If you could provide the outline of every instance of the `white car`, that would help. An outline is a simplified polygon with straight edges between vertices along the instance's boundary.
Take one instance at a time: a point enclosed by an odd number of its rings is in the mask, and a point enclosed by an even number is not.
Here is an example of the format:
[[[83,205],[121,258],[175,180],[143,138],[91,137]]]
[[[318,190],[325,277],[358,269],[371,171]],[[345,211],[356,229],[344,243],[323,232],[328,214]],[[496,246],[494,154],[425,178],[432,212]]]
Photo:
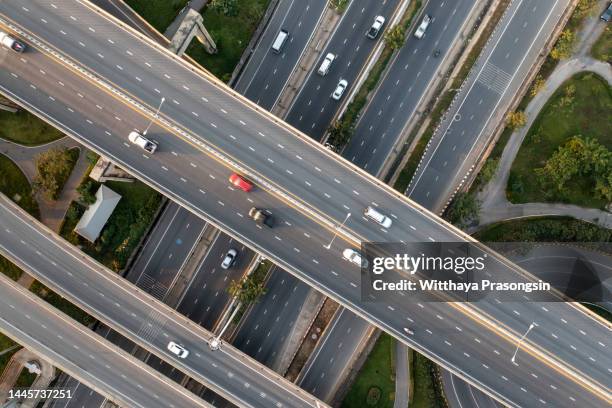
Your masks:
[[[374,208],[370,206],[364,211],[364,215],[369,218],[373,220],[382,226],[387,229],[391,227],[392,223],[391,219]]]
[[[385,18],[384,17],[379,15],[375,19],[372,25],[368,31],[367,30],[366,36],[371,39],[375,39],[378,35],[381,29],[385,22]]]
[[[236,260],[237,254],[238,254],[237,250],[233,249],[229,249],[223,260],[220,266],[224,269],[228,269],[233,265]]]
[[[328,53],[322,62],[320,66],[317,71],[319,75],[323,76],[327,75],[332,64],[336,57],[333,53]]]
[[[344,259],[345,259],[361,267],[366,268],[367,268],[368,264],[368,261],[364,258],[362,258],[361,254],[357,251],[350,248],[346,248],[348,249],[344,249],[342,254]]]
[[[181,345],[172,341],[168,343],[167,348],[170,352],[174,354],[178,357],[182,359],[186,358],[189,354],[189,351]]]
[[[133,131],[129,134],[128,138],[132,143],[140,147],[146,151],[152,154],[157,150],[158,146],[156,142],[150,140],[143,136],[139,131]]]
[[[414,35],[417,39],[421,39],[424,35],[432,19],[429,15],[425,14],[425,15],[419,26],[415,32]]]
[[[348,82],[344,79],[340,79],[340,80],[337,86],[332,94],[332,98],[335,100],[340,100],[344,92],[348,85]]]
[[[0,43],[4,46],[11,49],[16,52],[21,53],[25,51],[26,45],[22,42],[12,37],[12,36],[7,33],[0,31]]]

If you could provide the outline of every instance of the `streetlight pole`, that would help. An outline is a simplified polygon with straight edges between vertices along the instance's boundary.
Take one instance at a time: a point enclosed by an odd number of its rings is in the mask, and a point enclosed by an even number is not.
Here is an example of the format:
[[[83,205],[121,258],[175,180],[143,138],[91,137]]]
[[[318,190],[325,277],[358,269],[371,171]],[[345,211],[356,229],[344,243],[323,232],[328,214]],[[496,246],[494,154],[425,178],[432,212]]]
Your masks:
[[[237,303],[233,312],[218,335],[214,337],[210,340],[209,345],[212,350],[216,350],[220,348],[221,343],[221,339],[225,331],[226,331],[230,324],[234,319],[237,313],[240,309],[241,303]]]
[[[325,248],[329,250],[331,247],[331,246],[337,235],[337,231],[344,226],[344,225],[347,221],[351,215],[351,213],[347,213],[347,214],[343,222],[335,229],[334,234],[331,240],[328,245],[324,245],[324,249]]]
[[[531,323],[529,327],[525,333],[519,340],[515,351],[511,359],[512,363],[516,364],[515,361],[516,356],[521,345],[521,344],[531,330],[535,327],[535,323]]]
[[[143,130],[142,135],[146,135],[148,131],[153,123],[154,119],[156,119],[157,118],[163,104],[165,100],[165,97],[162,97],[159,105],[157,109],[153,119],[151,119],[151,120],[144,131]]]

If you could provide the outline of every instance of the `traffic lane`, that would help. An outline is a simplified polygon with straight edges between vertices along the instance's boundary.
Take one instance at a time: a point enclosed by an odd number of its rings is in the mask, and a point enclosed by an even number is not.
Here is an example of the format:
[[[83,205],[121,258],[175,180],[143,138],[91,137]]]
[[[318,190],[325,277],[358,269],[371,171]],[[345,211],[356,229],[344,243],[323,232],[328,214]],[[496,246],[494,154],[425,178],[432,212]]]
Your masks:
[[[92,332],[88,328],[77,323],[45,302],[2,275],[0,279],[0,301],[2,312],[0,323],[2,331],[43,356],[47,360],[55,363],[64,371],[79,378],[90,386],[106,394],[108,398],[124,406],[139,407],[210,407],[206,403],[177,384],[172,383],[148,369],[145,365]]]
[[[442,369],[442,382],[447,400],[450,408],[500,408],[501,406],[489,396],[474,388],[462,380],[456,377],[447,370]]]
[[[297,278],[273,265],[268,279],[265,284],[266,292],[258,301],[250,307],[242,319],[232,342],[234,346],[263,364],[272,368],[278,360],[288,336],[292,330],[306,300],[311,288]]]
[[[568,2],[564,0],[525,0],[510,5],[507,11],[509,17],[500,28],[500,34],[496,41],[492,42],[484,60],[477,62],[474,82],[459,95],[455,103],[457,110],[449,113],[453,117],[443,124],[440,137],[427,156],[422,169],[414,177],[409,192],[411,197],[428,208],[439,210],[456,187],[457,181],[465,175],[470,165],[466,159],[473,153],[480,151],[485,141],[481,140],[481,135],[499,106],[505,106],[514,95],[507,91],[519,88],[531,64],[524,61],[533,62],[546,39],[546,34],[551,32]],[[436,180],[446,178],[453,173],[455,182],[441,184]]]
[[[205,256],[199,263],[193,280],[179,304],[178,311],[209,330],[211,330],[217,322],[226,306],[231,299],[227,289],[231,281],[240,279],[245,273],[255,253],[247,248],[242,244],[225,234],[221,233],[216,238]],[[227,270],[221,268],[221,263],[229,249],[236,249],[238,253],[235,264]]]
[[[461,333],[461,340],[465,343],[461,347],[467,353],[478,356],[478,361],[485,365],[485,361],[492,366],[496,361],[492,361],[491,347],[497,348],[509,356],[513,351],[514,343],[506,343],[502,340],[500,346],[500,339],[493,336],[482,340],[477,343],[465,342],[464,334],[470,336],[483,335],[481,325],[473,324],[468,319],[461,330],[457,329],[457,333]],[[556,387],[563,390],[574,390],[575,388],[584,389],[575,383],[568,381],[569,384],[562,384],[564,388],[560,388],[555,384],[559,381],[564,382],[566,377],[558,378],[561,375],[551,374],[547,366],[543,365],[537,360],[529,358],[526,356],[522,358],[527,360],[527,364],[534,364],[533,371],[536,378],[540,378],[544,381],[550,381]],[[384,312],[388,317],[388,321],[390,320],[392,324],[388,324],[378,321],[376,323],[385,329],[397,335],[401,329],[398,329],[395,333],[393,327],[401,327],[406,325],[404,314],[390,313],[391,307],[373,301],[372,306],[376,309],[375,314],[380,316]],[[429,327],[426,322],[432,322],[437,323],[437,318],[444,321],[444,316],[454,322],[458,320],[455,312],[445,304],[433,303],[429,305],[427,310],[437,309],[438,306],[441,306],[438,315],[432,316],[425,312],[412,320],[416,322],[419,319],[423,318],[426,320],[421,324],[417,323],[417,327]],[[426,350],[409,340],[407,343],[418,350],[423,351],[427,351],[426,354],[440,360],[440,356],[449,352],[445,344],[440,340],[446,337],[438,335],[434,338],[440,343],[429,344]],[[503,366],[495,368],[500,373],[505,374],[504,378],[509,378],[513,384],[521,384],[525,376],[520,372],[516,372],[512,366],[508,366],[505,361]],[[481,386],[489,386],[493,390],[498,390],[503,384],[499,378],[490,378],[488,377],[483,380],[481,377]],[[446,357],[446,364],[457,369],[456,360],[462,356],[452,354]],[[184,343],[188,348],[198,350],[202,345],[202,339],[195,343],[191,343],[188,338]],[[468,368],[466,362],[461,362],[460,366],[465,370],[469,370],[472,378],[473,369],[478,368],[476,371],[480,370],[480,364]],[[448,332],[454,333],[447,323],[442,323],[441,326],[448,338]],[[541,392],[542,388],[529,389],[530,395],[537,395]],[[159,325],[163,323],[164,328],[173,323],[172,321],[165,321],[161,322],[158,317],[156,324]],[[95,295],[86,293],[84,297],[88,299],[92,297],[96,301],[100,300]],[[515,395],[512,400],[520,405],[521,395]],[[45,242],[45,247],[40,249],[40,251],[47,251],[51,249],[49,244]],[[133,324],[134,319],[129,319],[128,322],[117,323],[122,326],[126,324]],[[16,257],[20,259],[26,259],[31,255],[26,254]],[[22,251],[22,246],[15,242],[11,244]],[[506,353],[501,347],[507,344],[510,350]],[[228,352],[236,352],[234,349],[222,348]],[[528,389],[533,385],[533,383],[525,384],[525,388]],[[354,295],[357,299],[359,294],[356,288]],[[27,231],[31,229],[30,224],[24,227]],[[74,284],[74,279],[70,279],[68,284]],[[16,230],[11,224],[8,230]],[[591,404],[594,400],[594,397],[590,396]],[[583,395],[591,395],[587,392],[582,392]],[[49,262],[45,260],[44,264],[48,266]],[[64,248],[64,250],[70,250],[73,248]],[[108,294],[102,299],[108,299]],[[12,239],[15,234],[8,236]],[[109,293],[109,290],[105,290],[104,293]],[[418,343],[424,344],[421,339]],[[65,256],[61,256],[62,260],[65,259]],[[76,269],[73,265],[70,269]],[[193,373],[187,373],[193,377]],[[573,383],[574,389],[570,388]],[[56,278],[53,280],[57,281],[60,279]],[[428,333],[433,333],[430,329]],[[23,233],[20,235],[25,238]],[[123,309],[127,308],[124,304]],[[488,347],[484,346],[488,343]],[[330,286],[327,282],[328,288]],[[133,299],[126,299],[130,301]],[[120,318],[125,316],[121,315]]]
[[[341,79],[348,80],[348,85],[344,92],[343,98],[347,97],[363,66],[376,45],[384,35],[382,31],[375,41],[365,35],[377,15],[383,15],[387,21],[384,27],[386,29],[389,21],[399,2],[398,0],[387,0],[380,2],[361,0],[352,0],[344,12],[336,29],[307,78],[294,101],[286,118],[287,122],[308,135],[318,141],[323,136],[342,101],[337,101],[331,98],[332,93]],[[330,52],[337,56],[326,76],[320,76],[316,72],[323,58]]]
[[[461,0],[454,3],[451,10],[445,6],[445,1],[436,0],[428,3],[423,11],[434,18],[422,39],[416,39],[411,31],[407,36],[405,45],[401,49],[389,68],[388,72],[378,86],[372,99],[361,116],[349,144],[342,155],[350,161],[374,175],[381,169],[407,123],[414,113],[435,77],[446,55],[462,29],[465,22],[479,3],[468,0]],[[441,54],[437,57],[432,56],[437,49]]]
[[[331,401],[338,388],[339,382],[348,372],[355,361],[356,353],[362,351],[361,347],[367,339],[367,335],[370,331],[371,325],[362,318],[345,308],[341,307],[325,331],[305,365],[298,383],[302,388],[324,401]]]
[[[336,290],[335,292],[333,288],[331,290],[324,285],[322,286],[317,283],[317,281],[312,279],[312,276],[307,276],[301,275],[303,279],[304,279],[319,288],[323,288],[329,292],[334,293],[338,296]],[[88,126],[87,129],[80,130],[89,134],[92,134],[92,130],[91,126]],[[301,267],[307,267],[308,265],[313,266],[307,261],[306,262],[302,262],[300,266]],[[525,325],[524,321],[518,328],[520,329],[519,334],[521,333],[525,326]],[[58,112],[54,112],[55,115],[59,117],[66,114],[63,110],[60,115]],[[54,109],[58,107],[58,103],[55,103],[49,108]],[[338,248],[338,250],[337,251],[333,251],[334,254],[340,253],[342,249],[343,248]],[[332,275],[337,276],[339,274],[332,269]],[[336,263],[339,259],[339,256],[338,255],[334,256]],[[290,252],[288,257],[293,257],[296,255]],[[353,307],[357,307],[358,308],[360,307],[358,303],[356,304],[353,303]],[[289,266],[290,265],[283,260],[280,261],[283,263],[287,266]],[[70,97],[75,97],[74,93],[70,93]],[[145,175],[141,173],[140,176],[146,179]],[[342,294],[341,298],[346,298],[346,295]],[[348,281],[355,285],[357,284],[353,281]],[[341,292],[347,289],[345,286],[344,288],[342,288]],[[146,159],[144,161],[148,160],[145,155],[142,156]],[[347,280],[346,279],[342,281],[346,284]],[[45,98],[42,99],[47,102],[49,101]],[[73,128],[78,125],[72,124]],[[211,215],[207,214],[203,214],[208,217]],[[162,180],[162,183],[168,181],[166,180]],[[289,218],[291,219],[295,218],[295,214],[293,214],[293,218]],[[108,138],[107,136],[104,136],[103,139]],[[181,164],[185,164],[184,159]],[[194,191],[191,190],[190,191],[193,195]],[[294,251],[295,251],[297,247],[293,247]],[[293,265],[297,265],[294,260]],[[187,180],[188,179],[183,179],[186,181],[184,181],[186,184]],[[189,152],[185,152],[186,156]],[[126,168],[130,168],[128,167],[126,162]],[[109,156],[113,156],[114,155],[108,154]],[[345,266],[341,266],[342,269]],[[276,252],[278,255],[278,250]],[[124,150],[123,148],[120,150]],[[146,173],[150,173],[152,172],[148,172]],[[162,191],[164,191],[163,189],[162,187]],[[220,203],[223,204],[224,206],[224,203]],[[15,85],[14,82],[13,85]],[[180,152],[183,153],[183,151]],[[279,257],[276,258],[279,259]],[[337,284],[337,282],[334,283]],[[139,159],[142,160],[144,159]],[[163,172],[162,175],[164,174]]]
[[[145,291],[162,300],[173,285],[204,229],[207,224],[204,220],[173,202],[170,202],[149,237],[141,252],[126,278]]]
[[[267,110],[272,109],[295,67],[299,61],[327,5],[325,0],[311,0],[303,1],[291,0],[290,8],[284,15],[280,24],[270,24],[267,28],[260,43],[255,52],[264,55],[257,64],[256,68],[244,72],[241,76],[236,90],[251,100]],[[290,36],[280,55],[272,52],[270,47],[282,27],[289,32]],[[256,69],[256,73],[250,72]]]
[[[3,237],[0,251],[34,276],[100,320],[123,332],[140,345],[158,356],[162,356],[191,377],[240,405],[268,407],[278,403],[291,406],[315,406],[314,398],[293,387],[271,370],[266,369],[227,345],[213,352],[207,344],[212,335],[178,313],[138,289],[84,255],[58,236],[40,232],[35,222],[13,204],[4,198],[0,208]],[[180,360],[166,350],[169,340],[181,343],[190,352],[191,358]],[[17,214],[27,217],[27,221],[18,219]]]
[[[243,160],[240,165],[246,168],[264,168],[266,180],[277,179],[290,193],[289,199],[310,203],[310,210],[317,208],[325,210],[325,215],[340,223],[349,211],[360,212],[370,204],[377,206],[375,200],[389,198],[386,211],[396,218],[395,213],[408,212],[411,216],[398,218],[405,228],[395,228],[391,233],[363,224],[366,219],[357,218],[360,222],[359,226],[363,240],[378,241],[412,239],[432,239],[429,230],[439,241],[452,241],[457,239],[458,231],[422,209],[413,207],[404,197],[377,180],[363,177],[346,169],[355,169],[345,162],[329,159],[332,153],[307,139],[295,138],[277,138],[281,130],[274,123],[266,122],[260,131],[251,126],[261,118],[259,113],[250,110],[228,116],[230,106],[221,101],[234,102],[232,98],[225,98],[213,84],[208,84],[211,88],[206,97],[187,93],[181,103],[173,98],[164,107],[164,111],[170,113],[173,118],[182,117],[190,128],[206,127],[202,134],[216,138],[216,142],[222,149],[237,152]],[[210,112],[209,122],[200,120],[194,115],[183,111],[180,107],[185,105],[185,99],[192,104],[202,104],[202,99],[206,99],[205,105],[212,101],[217,108]],[[116,75],[127,68],[107,67],[105,62],[108,58],[98,61],[97,67],[101,67]],[[144,92],[158,99],[157,88],[142,88],[136,85],[135,90]],[[175,84],[162,78],[156,84],[160,87]],[[184,84],[181,90],[166,88],[167,92],[179,92],[192,88]],[[135,64],[129,71],[141,70],[144,64]],[[79,47],[79,51],[90,49],[70,42],[70,47]],[[142,75],[142,81],[162,74]],[[125,85],[132,87],[139,81],[129,80]],[[179,75],[182,71],[174,69],[171,75]],[[143,118],[140,128],[145,126],[148,120]],[[226,122],[221,131],[217,124]],[[84,32],[79,32],[80,37],[89,35]],[[220,98],[211,96],[215,90]],[[38,59],[38,55],[30,55],[31,59]],[[408,231],[401,236],[392,235]],[[379,187],[384,187],[385,197]],[[114,79],[126,79],[120,75]],[[306,145],[316,148],[309,150]],[[194,78],[202,83],[201,78]],[[129,132],[125,128],[122,133]]]

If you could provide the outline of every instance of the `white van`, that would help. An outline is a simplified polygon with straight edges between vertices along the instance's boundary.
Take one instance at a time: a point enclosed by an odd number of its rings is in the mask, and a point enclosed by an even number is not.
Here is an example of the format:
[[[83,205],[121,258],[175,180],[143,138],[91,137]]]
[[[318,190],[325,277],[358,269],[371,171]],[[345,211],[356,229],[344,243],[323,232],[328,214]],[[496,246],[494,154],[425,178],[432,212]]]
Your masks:
[[[332,53],[328,53],[325,57],[320,66],[317,72],[319,75],[324,76],[328,73],[333,61],[335,60],[336,56]]]
[[[272,48],[273,52],[278,54],[281,52],[284,45],[289,36],[289,34],[286,30],[282,29],[281,29],[273,43]]]

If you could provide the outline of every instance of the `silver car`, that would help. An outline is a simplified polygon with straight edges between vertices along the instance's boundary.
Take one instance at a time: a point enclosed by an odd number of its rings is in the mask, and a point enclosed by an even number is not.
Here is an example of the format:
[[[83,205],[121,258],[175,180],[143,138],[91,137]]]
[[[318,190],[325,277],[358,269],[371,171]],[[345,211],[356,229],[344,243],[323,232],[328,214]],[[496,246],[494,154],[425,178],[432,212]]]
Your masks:
[[[233,249],[229,249],[223,260],[220,266],[224,269],[229,269],[235,262],[238,254],[237,250],[232,248]]]
[[[340,80],[337,86],[332,94],[332,98],[335,100],[340,100],[344,92],[348,85],[348,82],[344,79],[340,79]]]

